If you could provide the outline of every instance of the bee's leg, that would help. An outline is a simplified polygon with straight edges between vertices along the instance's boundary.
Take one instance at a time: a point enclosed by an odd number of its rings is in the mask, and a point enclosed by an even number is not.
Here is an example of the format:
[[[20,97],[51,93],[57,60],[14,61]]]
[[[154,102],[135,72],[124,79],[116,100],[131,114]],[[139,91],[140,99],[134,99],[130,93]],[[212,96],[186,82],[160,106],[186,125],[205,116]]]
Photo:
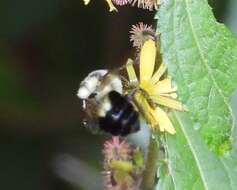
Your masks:
[[[130,101],[132,101],[135,94],[138,90],[139,89],[134,89],[130,91],[126,96],[126,98]]]
[[[82,103],[83,110],[84,109],[86,109],[86,102],[83,98]]]

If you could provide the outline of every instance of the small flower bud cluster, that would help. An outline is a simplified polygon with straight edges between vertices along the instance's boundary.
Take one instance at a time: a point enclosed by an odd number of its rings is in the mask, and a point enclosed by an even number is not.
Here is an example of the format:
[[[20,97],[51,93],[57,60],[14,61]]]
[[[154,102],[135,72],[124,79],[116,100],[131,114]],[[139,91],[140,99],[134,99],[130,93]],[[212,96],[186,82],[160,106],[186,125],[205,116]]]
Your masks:
[[[152,10],[156,10],[158,9],[158,5],[160,5],[160,1],[158,0],[112,0],[115,5],[121,6],[125,5],[130,4],[135,7],[136,3],[138,8],[146,9],[152,11]]]
[[[103,151],[104,157],[104,170],[103,174],[104,178],[105,190],[138,190],[141,183],[142,177],[143,165],[143,157],[141,152],[138,148],[136,149],[129,144],[126,140],[119,137],[112,137],[112,139],[105,142]]]
[[[152,27],[152,26],[145,24],[142,22],[137,23],[139,24],[134,25],[133,24],[129,33],[131,34],[130,36],[130,40],[133,44],[133,47],[135,47],[139,50],[143,45],[146,40],[151,39],[154,41],[156,41],[156,38],[155,31]]]
[[[111,12],[115,11],[116,12],[118,11],[114,4],[119,6],[123,6],[129,4],[133,6],[137,5],[138,8],[146,9],[150,11],[157,10],[159,5],[161,4],[160,1],[161,0],[106,0],[107,3],[109,7],[109,11]],[[90,0],[83,0],[85,5],[88,5],[90,2]]]
[[[138,8],[146,9],[151,11],[156,10],[158,9],[158,5],[160,4],[159,0],[158,1],[156,0],[130,0],[130,3],[133,7],[134,5],[135,7],[136,3]]]

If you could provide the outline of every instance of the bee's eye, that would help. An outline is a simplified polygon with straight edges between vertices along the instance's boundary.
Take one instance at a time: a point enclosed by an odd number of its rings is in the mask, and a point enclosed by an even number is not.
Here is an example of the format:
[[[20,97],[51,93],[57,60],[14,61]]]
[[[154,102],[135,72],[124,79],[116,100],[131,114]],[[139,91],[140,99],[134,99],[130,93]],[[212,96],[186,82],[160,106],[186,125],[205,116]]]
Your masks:
[[[97,93],[91,93],[88,98],[91,99],[91,98],[95,98],[96,95],[97,97]]]

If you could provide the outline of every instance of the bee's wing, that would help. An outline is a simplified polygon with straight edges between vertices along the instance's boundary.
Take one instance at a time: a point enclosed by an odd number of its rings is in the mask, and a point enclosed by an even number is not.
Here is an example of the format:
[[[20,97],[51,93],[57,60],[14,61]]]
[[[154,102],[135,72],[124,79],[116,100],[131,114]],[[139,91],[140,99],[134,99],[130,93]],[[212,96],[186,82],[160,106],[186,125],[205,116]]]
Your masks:
[[[100,131],[98,120],[93,120],[85,118],[83,121],[83,125],[88,129],[94,134],[98,134]]]
[[[83,102],[83,107],[85,115],[83,121],[83,125],[87,128],[93,133],[98,133],[99,131],[99,126],[97,114],[97,108],[96,110],[97,105],[96,101],[93,99],[89,99],[87,100],[83,100],[86,102]]]

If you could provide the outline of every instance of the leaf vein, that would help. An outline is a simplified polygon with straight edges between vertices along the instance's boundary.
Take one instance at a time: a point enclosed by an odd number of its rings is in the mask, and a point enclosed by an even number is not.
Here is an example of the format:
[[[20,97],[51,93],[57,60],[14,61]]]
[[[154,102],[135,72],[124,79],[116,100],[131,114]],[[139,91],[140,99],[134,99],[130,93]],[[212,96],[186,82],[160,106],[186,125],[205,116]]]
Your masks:
[[[191,32],[195,43],[197,47],[199,55],[200,55],[201,61],[204,65],[208,72],[210,77],[213,82],[213,84],[217,89],[217,91],[223,99],[231,115],[233,116],[232,110],[225,96],[220,89],[220,88],[216,82],[216,80],[214,79],[212,71],[209,66],[205,59],[199,43],[197,39],[197,36],[195,32],[192,20],[191,14],[189,9],[190,9],[188,5],[188,0],[183,1],[185,2],[186,9],[185,9],[187,13],[188,19],[188,23],[189,21],[190,27],[192,32]],[[233,127],[233,121],[232,123],[232,129]]]
[[[207,183],[205,179],[205,177],[202,170],[201,163],[200,164],[197,154],[196,156],[196,152],[192,144],[192,143],[189,138],[187,134],[185,129],[183,127],[182,128],[183,124],[179,117],[177,117],[176,112],[174,112],[176,117],[176,118],[180,124],[182,130],[185,137],[190,148],[194,158],[196,160],[196,164],[199,170],[198,170],[200,174],[203,184],[205,188],[205,190],[208,190],[209,189]]]

